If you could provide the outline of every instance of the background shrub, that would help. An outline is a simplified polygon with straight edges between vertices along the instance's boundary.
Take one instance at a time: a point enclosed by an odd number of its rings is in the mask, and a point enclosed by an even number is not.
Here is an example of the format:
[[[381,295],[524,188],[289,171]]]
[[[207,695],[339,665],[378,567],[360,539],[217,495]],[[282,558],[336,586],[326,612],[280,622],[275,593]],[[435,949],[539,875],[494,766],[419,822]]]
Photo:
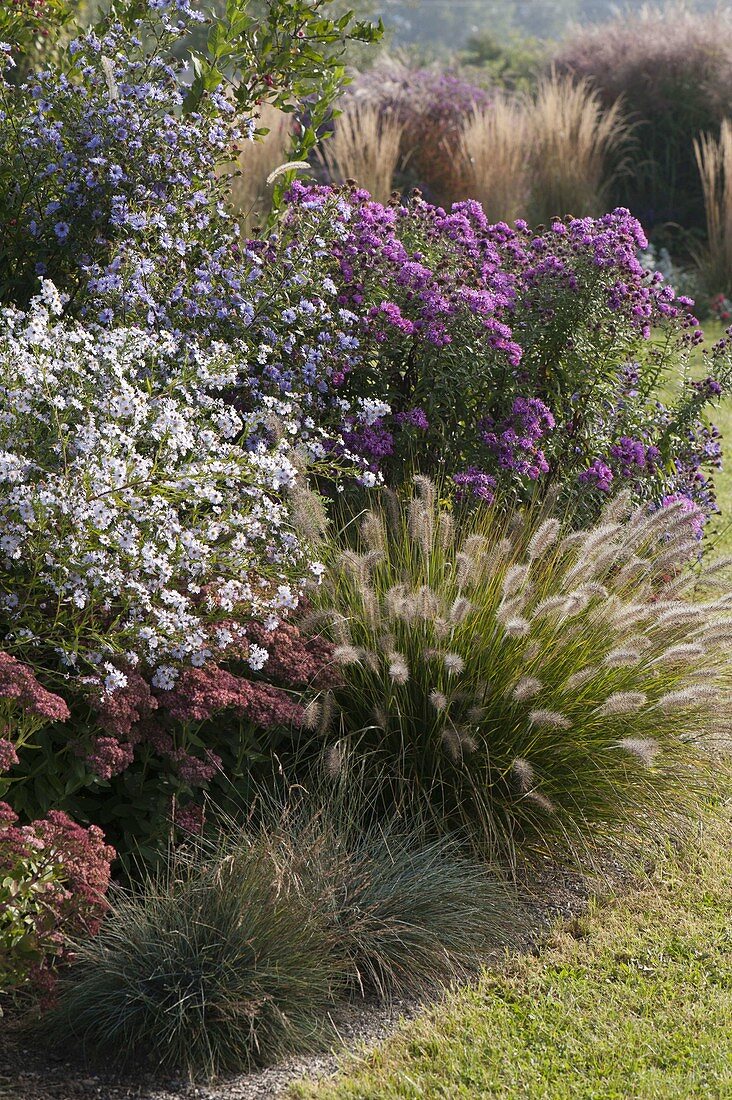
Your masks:
[[[622,834],[627,826],[654,829],[692,807],[707,781],[708,763],[698,743],[715,732],[727,709],[726,669],[730,628],[726,598],[688,605],[678,599],[696,583],[686,566],[697,546],[694,518],[681,499],[655,511],[645,508],[629,515],[627,497],[609,506],[596,528],[562,537],[559,520],[550,518],[516,531],[495,513],[484,512],[455,533],[455,517],[437,504],[434,486],[418,477],[418,493],[403,507],[367,513],[358,547],[336,552],[319,600],[319,621],[338,645],[334,655],[344,670],[342,679],[324,698],[319,735],[334,769],[347,768],[351,758],[368,771],[384,798],[403,808],[414,803],[428,807],[437,829],[462,828],[488,850],[508,851],[536,843],[576,845]]]
[[[640,149],[646,152],[636,163],[634,175],[621,181],[617,195],[650,230],[667,222],[701,228],[705,222],[702,196],[691,153],[692,142],[700,131],[716,133],[732,97],[732,14],[726,5],[709,12],[698,12],[680,4],[668,6],[645,6],[634,12],[624,12],[609,22],[577,30],[557,51],[555,62],[561,69],[591,80],[608,108],[621,97],[623,109],[639,125],[637,135]]]
[[[430,198],[442,204],[449,204],[462,194],[463,184],[460,162],[456,155],[459,145],[461,125],[474,109],[488,106],[491,97],[487,90],[456,71],[446,70],[438,65],[416,68],[397,56],[385,56],[365,72],[357,75],[347,95],[346,104],[352,99],[376,109],[378,113],[401,127],[401,156],[407,171],[407,183],[424,189]],[[359,183],[368,188],[367,180],[356,177]]]
[[[546,66],[546,45],[535,38],[513,32],[508,34],[498,33],[492,27],[472,34],[460,56],[468,74],[475,70],[474,78],[480,83],[514,92],[532,92],[542,71]]]

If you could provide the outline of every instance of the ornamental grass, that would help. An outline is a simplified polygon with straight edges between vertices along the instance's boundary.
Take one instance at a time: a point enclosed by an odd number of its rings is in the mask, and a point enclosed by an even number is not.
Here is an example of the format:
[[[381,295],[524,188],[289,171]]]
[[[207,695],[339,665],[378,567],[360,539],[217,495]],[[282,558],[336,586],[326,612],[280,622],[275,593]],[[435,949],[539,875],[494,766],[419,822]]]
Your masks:
[[[291,795],[283,812],[271,806],[261,822],[275,863],[319,915],[323,923],[333,928],[345,961],[347,995],[387,999],[430,994],[441,983],[473,974],[500,946],[512,941],[522,913],[513,892],[491,866],[470,856],[455,837],[429,837],[419,813],[397,819],[381,812],[382,808],[369,794],[366,779],[356,767],[343,774],[339,783],[316,771],[310,790],[298,797]],[[243,844],[252,843],[247,833],[243,833]]]
[[[698,251],[696,257],[702,282],[710,294],[728,294],[732,292],[732,122],[728,119],[723,119],[717,139],[712,133],[702,133],[694,141],[694,152],[701,179],[706,219],[707,239],[706,246]]]
[[[293,889],[279,890],[266,844],[261,844],[213,858],[202,848],[177,853],[163,878],[146,878],[129,892],[118,889],[110,895],[110,911],[98,937],[78,943],[74,964],[59,984],[58,1004],[41,1021],[45,1041],[60,1045],[73,1042],[85,1057],[124,1069],[145,1065],[197,1079],[213,1078],[224,1072],[241,1072],[291,1053],[312,1050],[321,1043],[335,983],[343,977],[333,933],[318,922]]]
[[[341,184],[350,179],[355,180],[378,202],[387,203],[393,189],[395,174],[400,163],[405,124],[396,114],[381,110],[377,104],[364,103],[356,99],[349,99],[335,124],[334,134],[318,149],[318,158],[324,166],[332,183]]]
[[[608,505],[594,528],[566,534],[553,516],[513,523],[497,510],[484,509],[462,524],[439,502],[433,483],[418,477],[415,494],[401,506],[395,497],[365,514],[357,546],[336,547],[310,623],[331,635],[342,672],[340,685],[322,695],[319,737],[333,774],[356,765],[371,775],[383,798],[401,809],[418,804],[439,831],[462,829],[480,849],[514,858],[522,851],[551,849],[579,856],[588,845],[621,840],[682,822],[710,788],[710,747],[729,711],[730,595],[685,602],[693,587],[715,583],[715,567],[691,569],[699,548],[692,515],[679,500],[660,510],[633,509],[625,494]]]
[[[74,963],[61,980],[56,1008],[42,1017],[44,1040],[57,1045],[73,1042],[91,1062],[105,1060],[127,1069],[145,1064],[202,1080],[271,1063],[291,1052],[303,1053],[323,1045],[347,1000],[365,996],[382,1000],[433,991],[437,984],[473,973],[515,933],[520,913],[512,893],[485,864],[464,853],[454,838],[427,839],[417,824],[382,821],[363,828],[369,812],[359,785],[349,781],[325,801],[299,788],[282,803],[267,795],[244,828],[231,821],[216,840],[198,840],[176,853],[165,875],[111,894],[109,913],[99,935],[76,946]]]

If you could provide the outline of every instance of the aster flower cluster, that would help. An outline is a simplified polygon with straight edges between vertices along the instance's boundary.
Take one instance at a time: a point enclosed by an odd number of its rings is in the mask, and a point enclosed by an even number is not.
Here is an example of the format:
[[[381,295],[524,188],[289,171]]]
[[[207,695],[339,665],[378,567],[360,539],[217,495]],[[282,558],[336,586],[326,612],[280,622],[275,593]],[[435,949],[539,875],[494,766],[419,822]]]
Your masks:
[[[226,218],[213,170],[239,133],[230,121],[234,109],[224,96],[215,93],[207,100],[205,113],[181,114],[184,94],[175,66],[166,61],[176,42],[197,15],[181,4],[172,21],[164,10],[156,13],[157,53],[149,57],[144,46],[145,25],[139,27],[139,37],[113,22],[100,38],[93,28],[70,44],[70,71],[51,69],[34,74],[18,89],[0,78],[0,148],[10,169],[2,203],[10,226],[3,256],[3,285],[14,302],[29,300],[40,275],[54,279],[64,290],[85,290],[93,297],[82,310],[107,324],[118,316],[166,316],[166,302],[156,296],[154,270],[166,256],[170,267],[198,266],[203,288],[207,273],[222,271],[216,259]],[[181,289],[179,311],[195,315],[195,301]],[[94,296],[110,299],[94,311]],[[199,247],[203,233],[210,239],[207,249]]]
[[[282,491],[298,479],[297,462],[286,439],[247,442],[248,421],[209,390],[237,380],[238,364],[223,347],[211,347],[190,360],[191,344],[129,328],[95,333],[62,317],[62,303],[53,285],[47,282],[27,313],[6,309],[0,331],[2,421],[0,425],[0,479],[4,486],[0,515],[0,564],[4,577],[1,605],[4,648],[26,653],[50,653],[71,673],[89,676],[110,696],[127,682],[122,666],[150,668],[153,683],[164,688],[174,684],[178,664],[202,665],[211,655],[207,623],[221,618],[273,618],[297,604],[299,586],[314,573],[309,551],[291,528]]]
[[[70,942],[75,936],[95,934],[103,917],[111,863],[115,856],[114,849],[105,843],[103,833],[95,825],[85,828],[77,824],[64,812],[54,811],[28,825],[19,825],[17,816],[7,803],[0,801],[0,991],[32,982],[36,989],[49,993],[54,983],[54,967],[70,957]]]
[[[358,467],[369,485],[376,480],[366,443],[357,447],[363,414],[332,395],[332,384],[359,365],[362,355],[358,316],[337,303],[335,285],[320,270],[317,239],[292,235],[281,247],[276,236],[266,242],[243,242],[225,208],[226,188],[216,166],[231,154],[240,133],[232,120],[232,105],[224,94],[209,93],[201,112],[182,113],[186,89],[160,43],[152,59],[144,53],[142,39],[113,23],[100,38],[93,29],[72,43],[73,72],[46,71],[33,76],[20,88],[1,84],[0,143],[12,168],[2,194],[9,228],[2,283],[13,305],[37,292],[38,277],[50,278],[69,298],[69,309],[93,327],[136,326],[194,342],[226,340],[245,366],[238,377],[237,412],[248,420],[250,444],[270,446],[274,424],[289,420],[288,434],[320,460],[327,454],[343,464]],[[164,22],[162,33],[169,52],[190,21]]]
[[[501,469],[513,470],[536,481],[542,473],[548,473],[549,467],[543,451],[538,445],[545,433],[555,428],[555,420],[549,409],[540,399],[519,397],[514,400],[510,417],[498,424],[489,416],[482,424],[482,439],[489,450],[494,454]]]
[[[295,184],[290,190],[279,246],[286,253],[305,239],[315,243],[309,276],[335,285],[339,306],[357,319],[358,350],[350,363],[325,375],[326,390],[339,393],[349,447],[389,480],[398,482],[413,461],[430,474],[445,471],[456,479],[459,494],[491,499],[497,486],[525,493],[550,482],[581,503],[584,519],[596,513],[601,497],[631,485],[638,499],[656,501],[673,492],[686,492],[708,512],[714,507],[709,473],[718,459],[708,445],[715,432],[704,420],[705,408],[728,389],[732,377],[728,341],[723,340],[708,354],[707,380],[687,386],[673,407],[659,405],[653,388],[666,368],[686,359],[701,339],[688,297],[676,297],[657,272],[646,272],[637,255],[645,240],[639,223],[622,208],[600,218],[558,220],[536,234],[525,223],[489,225],[479,203],[458,203],[448,213],[417,198],[405,205],[381,206],[362,191]],[[354,401],[380,401],[379,416],[352,424]],[[651,333],[662,328],[668,338],[661,351]]]

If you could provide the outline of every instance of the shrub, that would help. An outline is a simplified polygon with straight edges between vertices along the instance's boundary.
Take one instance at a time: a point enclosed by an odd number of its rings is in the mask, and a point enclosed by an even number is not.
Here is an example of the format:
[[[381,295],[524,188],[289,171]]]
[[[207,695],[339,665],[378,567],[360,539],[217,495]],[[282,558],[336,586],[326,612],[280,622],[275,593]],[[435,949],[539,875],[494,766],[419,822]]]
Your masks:
[[[587,80],[576,81],[553,72],[540,81],[535,97],[529,108],[533,139],[531,174],[532,191],[530,211],[534,224],[550,222],[552,218],[571,212],[578,217],[602,214],[607,207],[607,197],[613,174],[620,168],[621,154],[628,144],[629,129],[618,101],[604,109],[599,95]]]
[[[681,5],[646,7],[632,13],[625,12],[606,23],[577,30],[559,49],[555,61],[560,69],[591,80],[608,108],[622,96],[624,111],[640,124],[637,135],[645,156],[636,161],[634,178],[623,181],[621,197],[644,223],[652,228],[670,220],[687,227],[703,225],[703,202],[690,153],[692,141],[700,131],[715,132],[727,113],[732,93],[732,14],[725,5],[708,12],[694,11]]]
[[[605,497],[629,485],[638,499],[657,501],[677,491],[688,495],[708,514],[715,509],[709,472],[719,460],[719,446],[704,410],[729,384],[732,375],[726,338],[704,355],[706,382],[686,383],[672,406],[659,404],[659,386],[666,374],[681,372],[702,339],[686,298],[677,299],[659,275],[647,274],[635,253],[647,243],[639,225],[624,209],[598,218],[556,220],[545,230],[534,233],[523,222],[490,226],[478,202],[456,204],[450,213],[420,201],[384,209],[361,191],[341,192],[293,184],[279,248],[317,236],[324,240],[311,269],[313,279],[332,280],[341,306],[359,318],[359,344],[349,366],[333,370],[330,391],[363,410],[362,421],[343,433],[347,446],[395,485],[415,466],[427,475],[459,477],[464,490],[488,499],[496,489],[525,500],[557,486],[580,523],[593,518]]]
[[[507,35],[490,30],[482,30],[470,36],[462,53],[462,57],[469,73],[475,70],[477,78],[489,83],[491,87],[498,87],[513,92],[532,92],[545,65],[546,45],[535,38],[519,35],[514,32]]]
[[[380,202],[387,203],[393,189],[395,173],[400,160],[403,141],[404,123],[397,117],[390,115],[374,104],[362,103],[357,99],[347,99],[343,111],[336,120],[334,134],[320,146],[318,152],[331,182],[339,184],[351,179],[356,180]]]
[[[42,1019],[43,1032],[62,1042],[81,1042],[85,1053],[126,1063],[143,1057],[170,1070],[208,1077],[273,1061],[292,1049],[301,1053],[321,1041],[339,1001],[348,996],[406,994],[433,988],[435,982],[474,970],[505,939],[517,913],[509,895],[484,866],[461,854],[454,840],[426,842],[419,832],[387,823],[364,829],[358,792],[350,789],[345,817],[345,801],[327,807],[305,793],[283,806],[267,799],[258,825],[234,826],[216,842],[205,842],[180,853],[164,879],[150,880],[128,892],[113,891],[109,915],[98,939],[80,944],[73,969],[63,978],[59,1008]]]
[[[707,781],[708,759],[698,745],[716,729],[727,710],[728,597],[689,604],[680,599],[696,582],[686,564],[697,548],[695,516],[680,499],[660,509],[630,512],[626,496],[609,505],[597,527],[563,537],[554,517],[518,529],[488,510],[456,533],[454,516],[439,505],[433,485],[419,476],[418,491],[405,508],[368,511],[357,548],[337,551],[319,597],[318,621],[336,642],[343,679],[324,697],[319,735],[333,769],[348,768],[350,758],[371,775],[378,789],[402,810],[414,804],[428,808],[437,829],[463,828],[480,845],[506,852],[534,844],[575,846],[621,836],[627,828],[652,830],[693,808]]]
[[[723,119],[718,140],[711,134],[701,134],[694,142],[694,151],[702,183],[707,229],[707,243],[705,248],[698,251],[697,255],[702,283],[711,296],[732,293],[732,121]]]
[[[37,820],[26,826],[16,825],[17,815],[3,801],[0,805],[0,995],[28,989],[48,995],[53,988],[57,965],[71,959],[71,940],[80,936],[92,936],[97,932],[106,907],[105,896],[109,881],[109,869],[115,851],[104,843],[103,833],[95,827],[84,828],[76,824],[64,813],[53,811],[44,819]]]

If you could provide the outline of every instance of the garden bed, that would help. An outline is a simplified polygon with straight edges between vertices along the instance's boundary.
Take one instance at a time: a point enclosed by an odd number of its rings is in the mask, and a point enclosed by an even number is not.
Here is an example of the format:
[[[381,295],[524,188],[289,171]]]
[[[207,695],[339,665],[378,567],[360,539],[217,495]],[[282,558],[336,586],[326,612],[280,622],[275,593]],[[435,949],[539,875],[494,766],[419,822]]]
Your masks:
[[[652,248],[636,215],[605,203],[633,140],[623,106],[570,73],[544,72],[529,95],[511,98],[434,69],[379,68],[332,112],[347,80],[340,52],[379,39],[381,27],[327,15],[329,0],[232,0],[208,19],[193,0],[120,0],[92,26],[74,26],[64,0],[19,0],[0,14],[0,841],[0,997],[8,1006],[0,1041],[1,1089],[29,1100],[240,1098],[278,1094],[302,1074],[322,1078],[365,1043],[367,1067],[411,1079],[411,1061],[431,1089],[441,1075],[420,1049],[447,1019],[453,1072],[493,1089],[463,1039],[465,1018],[491,1060],[500,1043],[521,1069],[506,1004],[550,1036],[554,990],[592,1005],[592,975],[552,971],[555,944],[594,933],[599,971],[642,995],[602,954],[604,927],[596,902],[612,888],[623,897],[605,912],[635,914],[637,867],[682,871],[658,850],[690,835],[718,795],[732,705],[732,601],[719,506],[722,437],[710,417],[732,390],[732,329],[703,332],[671,258]],[[697,140],[709,241],[694,261],[719,323],[729,318],[732,186],[732,124]],[[401,175],[409,158],[415,180],[461,200],[441,207]],[[265,173],[264,182],[228,175],[233,163]],[[375,170],[371,193],[350,176]],[[271,210],[259,237],[244,235]],[[697,927],[680,955],[696,952]]]
[[[303,1079],[326,1079],[335,1073],[347,1053],[372,1048],[390,1038],[407,1021],[429,1008],[429,1001],[396,1000],[389,1004],[361,1002],[344,1009],[337,1019],[337,1040],[321,1053],[290,1058],[277,1065],[256,1072],[228,1077],[212,1085],[194,1084],[151,1074],[121,1077],[104,1074],[75,1059],[42,1051],[38,1042],[31,1042],[19,1031],[11,1013],[0,1032],[0,1097],[12,1100],[98,1100],[99,1096],[107,1100],[261,1100],[286,1096],[290,1085]],[[549,863],[541,871],[534,870],[530,883],[522,883],[522,893],[527,898],[522,945],[515,952],[541,953],[552,928],[582,914],[597,888],[603,896],[611,889],[637,888],[626,869],[607,859],[604,870],[591,878]]]

